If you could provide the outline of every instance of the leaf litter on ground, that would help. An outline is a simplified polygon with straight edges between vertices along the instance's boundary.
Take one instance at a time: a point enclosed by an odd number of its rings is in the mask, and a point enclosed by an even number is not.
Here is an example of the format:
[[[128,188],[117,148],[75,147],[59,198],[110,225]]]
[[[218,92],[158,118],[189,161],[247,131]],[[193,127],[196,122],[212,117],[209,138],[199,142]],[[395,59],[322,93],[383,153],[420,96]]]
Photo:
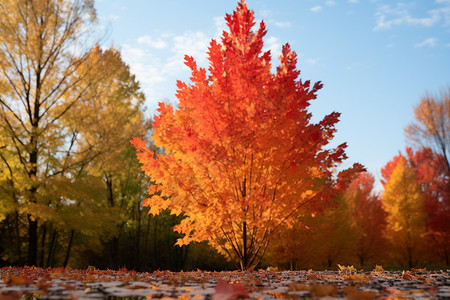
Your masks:
[[[91,267],[84,270],[64,268],[10,267],[0,268],[0,300],[27,299],[90,299],[129,300],[141,299],[222,300],[230,300],[247,298],[256,299],[321,299],[325,300],[336,299],[450,299],[450,271],[429,271],[422,269],[389,272],[378,266],[372,271],[357,271],[353,266],[349,267],[340,266],[340,271],[281,271],[265,270],[212,272],[208,271],[174,272],[170,271],[140,272],[125,269],[113,270],[101,270]]]

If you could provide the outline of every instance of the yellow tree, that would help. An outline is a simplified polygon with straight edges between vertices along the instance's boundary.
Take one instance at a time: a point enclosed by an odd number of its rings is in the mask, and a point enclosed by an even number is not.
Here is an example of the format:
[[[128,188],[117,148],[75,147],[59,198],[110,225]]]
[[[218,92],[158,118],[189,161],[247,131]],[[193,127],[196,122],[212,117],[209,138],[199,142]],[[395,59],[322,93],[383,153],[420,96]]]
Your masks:
[[[129,67],[122,60],[120,52],[112,48],[104,51],[97,45],[91,52],[80,69],[90,70],[93,77],[97,74],[109,74],[94,86],[88,88],[83,99],[74,104],[72,108],[61,118],[71,136],[76,136],[76,151],[73,155],[73,162],[84,162],[84,165],[74,165],[66,172],[68,176],[58,176],[51,181],[50,189],[55,185],[60,185],[60,192],[56,194],[59,198],[75,200],[72,205],[61,206],[61,214],[65,214],[65,219],[58,228],[52,230],[68,231],[69,240],[64,264],[67,263],[74,235],[92,239],[100,239],[105,242],[111,240],[113,246],[117,244],[120,230],[127,220],[125,210],[128,205],[138,205],[142,200],[142,191],[130,189],[135,180],[139,181],[139,169],[136,157],[132,158],[130,151],[134,150],[128,142],[133,135],[138,134],[143,137],[149,128],[149,124],[146,120],[143,113],[144,96],[134,75],[130,73]],[[82,189],[85,184],[86,189],[90,191],[91,182],[103,182],[103,190],[100,195],[94,192],[89,200],[98,203],[94,206],[84,204],[86,199],[78,197],[67,192],[63,192],[63,186],[70,184]],[[74,222],[66,222],[77,218],[89,225],[89,216],[99,221],[94,228],[99,234],[85,234],[86,230],[80,230],[80,226],[75,226]],[[113,255],[113,261],[117,261],[117,250],[113,247],[110,251]],[[85,160],[86,152],[95,159]],[[81,215],[77,213],[81,208],[87,211]],[[101,231],[110,233],[109,238],[104,234],[100,236]],[[119,267],[118,263],[114,263],[114,267]],[[102,223],[101,220],[110,220]],[[86,81],[93,80],[88,77]],[[83,121],[79,122],[82,115]],[[99,230],[101,226],[105,227]]]
[[[422,249],[424,248],[424,238],[426,234],[426,223],[425,200],[421,188],[416,179],[414,169],[410,167],[405,157],[400,155],[394,158],[392,162],[387,164],[383,176],[385,177],[384,190],[382,197],[383,206],[387,213],[387,237],[391,244],[393,252],[393,256],[402,264],[411,267],[415,266],[420,261]]]
[[[79,153],[92,151],[98,155],[86,168],[90,175],[100,178],[104,184],[106,197],[104,203],[105,209],[121,209],[125,211],[128,205],[139,205],[141,200],[137,195],[142,194],[141,190],[136,192],[135,198],[130,195],[130,188],[134,181],[139,180],[139,169],[135,154],[131,159],[129,140],[134,136],[138,135],[142,137],[150,130],[151,124],[146,121],[142,108],[145,98],[135,77],[130,71],[128,66],[123,62],[119,51],[114,49],[103,51],[97,46],[93,50],[82,67],[91,71],[93,75],[107,73],[111,74],[107,80],[99,81],[96,86],[88,89],[86,93],[87,101],[78,101],[70,111],[65,114],[64,120],[70,127],[73,132],[79,133]],[[118,240],[117,235],[120,231],[120,227],[116,227],[116,234],[111,243],[111,250],[114,267],[119,267],[118,260]],[[124,212],[117,220],[116,225],[124,225],[127,217]],[[85,116],[83,122],[79,122],[79,116]],[[88,99],[97,99],[92,102]]]
[[[98,99],[107,98],[109,102],[113,97],[122,98],[127,84],[135,84],[134,78],[124,78],[131,76],[114,48],[104,52],[94,43],[91,29],[95,24],[96,15],[92,0],[7,0],[0,2],[0,122],[3,129],[2,145],[0,147],[2,162],[11,171],[8,178],[15,181],[14,186],[16,190],[21,189],[17,199],[18,213],[26,218],[28,235],[27,263],[34,266],[37,262],[39,226],[48,220],[41,216],[55,216],[46,212],[50,207],[55,208],[47,196],[49,182],[59,176],[75,176],[110,146],[119,142],[111,142],[99,143],[99,137],[111,136],[119,131],[113,122],[130,116],[117,108],[115,117],[110,116],[104,120],[107,124],[101,129],[90,123],[93,114],[99,114],[105,107]],[[129,92],[137,96],[128,98],[133,107],[144,100],[130,87]],[[105,94],[106,86],[111,86],[110,94]],[[126,101],[117,107],[129,107]],[[92,109],[77,109],[82,106]],[[115,105],[109,105],[108,110]]]
[[[244,0],[238,4],[236,11],[225,18],[230,31],[223,32],[221,43],[212,39],[208,52],[210,65],[208,69],[198,68],[193,58],[185,56],[186,64],[192,71],[191,84],[177,82],[179,104],[177,108],[160,103],[159,115],[155,117],[153,139],[156,146],[165,148],[165,154],[157,154],[146,148],[145,142],[136,138],[133,143],[139,151],[139,157],[146,172],[158,185],[149,191],[152,196],[146,204],[150,206],[150,213],[158,214],[165,209],[170,209],[173,214],[184,214],[185,218],[175,230],[185,235],[177,244],[181,245],[196,241],[209,240],[211,244],[239,264],[241,269],[246,269],[255,264],[264,252],[272,233],[283,223],[287,224],[308,204],[317,204],[319,199],[332,192],[332,169],[346,158],[343,144],[334,149],[326,149],[327,145],[334,135],[339,113],[332,113],[316,124],[311,122],[311,114],[307,109],[311,100],[316,99],[316,93],[323,85],[319,82],[310,87],[310,82],[297,79],[300,73],[296,68],[297,56],[287,44],[283,47],[279,65],[275,74],[271,73],[272,66],[270,52],[262,52],[263,38],[266,32],[264,21],[254,32],[254,13],[248,9]],[[350,175],[351,171],[340,174]]]

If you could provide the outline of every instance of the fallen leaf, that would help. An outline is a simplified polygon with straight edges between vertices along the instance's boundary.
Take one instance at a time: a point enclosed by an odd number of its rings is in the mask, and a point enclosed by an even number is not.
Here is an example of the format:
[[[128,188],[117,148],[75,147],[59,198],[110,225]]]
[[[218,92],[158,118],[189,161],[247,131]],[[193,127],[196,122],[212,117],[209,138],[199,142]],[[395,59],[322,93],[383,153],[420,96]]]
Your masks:
[[[411,268],[411,271],[415,273],[419,272],[424,273],[428,272],[427,271],[426,268],[420,269]]]
[[[215,294],[212,296],[212,300],[228,300],[240,298],[250,298],[249,294],[244,287],[240,284],[228,284],[228,282],[220,278],[217,279],[217,284],[215,290]]]
[[[11,292],[9,293],[1,293],[0,296],[0,300],[17,300],[21,299],[23,292]]]
[[[9,276],[3,277],[3,282],[8,285],[23,285],[32,283],[33,281],[27,277],[21,275],[19,276]]]
[[[312,286],[312,292],[318,297],[322,297],[329,296],[336,297],[338,292],[338,288],[337,285],[327,285],[317,284]]]
[[[343,272],[355,272],[357,271],[356,268],[355,269],[353,265],[351,266],[343,266],[339,264],[338,263],[339,270]]]
[[[384,270],[382,266],[380,265],[376,265],[373,271],[374,272],[384,272]]]
[[[359,289],[354,286],[347,286],[342,288],[342,291],[344,295],[345,295],[347,300],[359,300],[357,299],[364,300],[371,300],[375,299],[376,295],[376,293],[371,291],[363,291],[357,290]]]
[[[366,275],[362,274],[350,274],[352,275],[344,276],[343,277],[344,279],[350,281],[366,282],[371,281],[371,279],[364,276]]]
[[[413,276],[408,272],[403,271],[402,274],[402,280],[413,280],[415,279],[414,276]]]

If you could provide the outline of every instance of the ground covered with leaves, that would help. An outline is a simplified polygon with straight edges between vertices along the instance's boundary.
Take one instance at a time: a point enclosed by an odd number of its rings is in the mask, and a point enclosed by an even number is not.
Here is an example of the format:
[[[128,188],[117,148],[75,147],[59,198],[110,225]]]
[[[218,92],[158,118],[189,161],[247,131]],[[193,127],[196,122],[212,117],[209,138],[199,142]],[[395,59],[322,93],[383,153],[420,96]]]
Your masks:
[[[141,273],[124,269],[118,270],[99,270],[91,267],[86,270],[78,270],[67,268],[45,269],[33,267],[7,267],[0,270],[0,300],[11,299],[148,299],[156,298],[163,299],[202,300],[200,299],[225,300],[241,298],[264,299],[450,299],[450,271],[428,271],[424,269],[417,270],[389,272],[379,267],[372,271],[357,271],[352,268],[343,268],[339,271],[281,271],[263,270],[247,272],[208,272],[204,271],[184,272],[156,271],[152,273]]]

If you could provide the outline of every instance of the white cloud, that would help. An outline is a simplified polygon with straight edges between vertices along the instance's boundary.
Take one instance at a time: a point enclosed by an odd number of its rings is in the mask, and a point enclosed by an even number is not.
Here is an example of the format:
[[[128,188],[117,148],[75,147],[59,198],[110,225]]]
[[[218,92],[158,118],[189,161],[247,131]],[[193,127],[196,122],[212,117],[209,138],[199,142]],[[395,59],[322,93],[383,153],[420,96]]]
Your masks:
[[[147,35],[137,38],[139,39],[137,40],[139,44],[144,44],[157,49],[163,49],[167,47],[167,42],[160,38],[154,39],[151,37]]]
[[[154,112],[157,107],[157,103],[161,101],[166,101],[170,102],[175,101],[174,92],[176,80],[188,80],[190,72],[184,64],[184,56],[189,55],[193,57],[197,63],[199,67],[208,67],[207,54],[208,48],[212,37],[201,31],[188,31],[178,34],[172,34],[162,33],[157,36],[151,36],[147,35],[139,37],[133,45],[128,44],[122,45],[122,54],[125,62],[130,65],[131,70],[140,82],[147,99],[148,111]],[[264,39],[264,51],[270,50],[273,58],[277,58],[281,53],[282,44],[277,37],[267,35]],[[214,18],[214,22],[217,32],[215,38],[220,38],[223,30],[228,30],[223,18]],[[286,27],[290,26],[290,22],[279,22],[278,27]],[[155,49],[164,49],[164,51],[155,51]],[[172,85],[172,89],[167,87]]]
[[[272,58],[277,58],[280,54],[281,56],[282,45],[278,38],[273,36],[269,36],[264,39],[264,48],[261,50],[264,52],[269,51],[270,49]]]
[[[273,11],[268,9],[260,9],[262,10],[258,10],[258,14],[264,18],[267,18],[272,16],[273,15]]]
[[[172,50],[175,56],[179,56],[184,57],[184,55],[188,55],[193,56],[196,60],[201,61],[205,61],[207,49],[211,40],[210,36],[206,36],[203,32],[193,32],[189,31],[181,35],[173,37],[173,44]]]
[[[326,5],[329,6],[333,6],[337,3],[333,0],[328,0],[327,2],[326,0]]]
[[[376,24],[373,30],[378,30],[389,29],[397,25],[404,25],[415,26],[430,27],[436,25],[443,17],[446,21],[446,25],[450,25],[450,7],[443,7],[426,11],[426,16],[415,16],[410,13],[412,8],[411,4],[398,3],[394,6],[388,5],[384,5],[380,6],[375,14],[376,18]]]
[[[194,32],[188,31],[181,35],[173,36],[171,42],[171,51],[172,53],[164,63],[162,72],[171,75],[177,74],[186,70],[184,63],[184,56],[187,55],[191,56],[195,59],[199,66],[206,64],[206,54],[211,38],[207,36],[202,32]]]
[[[176,79],[180,79],[187,74],[188,70],[184,63],[184,54],[193,56],[200,66],[205,66],[206,62],[206,54],[210,39],[202,32],[188,32],[179,35],[162,34],[158,37],[143,36],[138,39],[136,45],[128,45],[126,44],[122,46],[122,53],[125,62],[130,65],[131,71],[136,75],[147,98],[147,104],[149,111],[153,112],[157,107],[157,103],[169,97],[174,98],[173,92],[167,89],[168,84],[174,86]],[[159,51],[156,56],[154,49],[165,49],[170,48],[161,55]]]
[[[274,20],[273,25],[275,25],[276,27],[285,28],[291,27],[291,23],[287,21],[285,22],[280,22],[275,21]]]
[[[137,60],[145,59],[146,53],[143,49],[139,48],[134,48],[126,44],[123,46],[124,50],[123,48],[124,57],[134,58]]]
[[[360,1],[356,0],[348,0],[349,3],[357,3]]]
[[[317,64],[320,60],[320,58],[307,58],[306,61],[307,63],[313,65]]]
[[[427,46],[430,47],[434,47],[436,45],[437,39],[435,38],[427,38],[421,42],[414,45],[414,47],[418,48]]]
[[[316,13],[321,11],[322,9],[322,7],[318,5],[316,6],[315,6],[309,9],[313,12]]]
[[[167,96],[161,88],[161,83],[167,81],[164,70],[164,63],[163,61],[151,54],[151,48],[147,49],[140,47],[136,47],[126,44],[122,46],[122,53],[124,60],[130,66],[132,74],[135,74],[141,85],[143,91],[147,98],[148,109],[153,112],[157,107],[157,103]]]
[[[120,17],[118,15],[110,14],[108,15],[108,19],[112,21],[116,21],[120,19]]]
[[[214,38],[215,39],[217,40],[222,35],[223,31],[228,31],[228,27],[224,18],[225,17],[215,17],[213,18],[216,28],[216,32]]]

